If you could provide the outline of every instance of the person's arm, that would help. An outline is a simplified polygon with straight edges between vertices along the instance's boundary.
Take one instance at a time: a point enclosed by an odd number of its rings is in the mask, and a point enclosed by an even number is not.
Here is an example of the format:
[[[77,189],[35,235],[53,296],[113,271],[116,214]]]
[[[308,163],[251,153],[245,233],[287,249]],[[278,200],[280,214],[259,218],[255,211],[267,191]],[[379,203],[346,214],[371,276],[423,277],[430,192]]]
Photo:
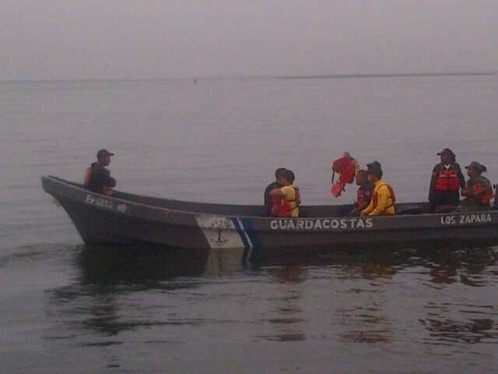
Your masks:
[[[360,214],[361,216],[368,215],[374,210],[373,201],[372,197],[367,207],[360,212]],[[375,193],[374,191],[373,193]]]
[[[105,168],[101,166],[99,167],[94,168],[93,173],[93,184],[102,188],[104,187],[108,187],[112,188],[116,186],[116,180],[110,176],[110,172]]]
[[[107,181],[106,185],[109,187],[114,188],[116,185],[117,184],[115,179],[109,175]]]
[[[438,175],[439,171],[439,166],[441,165],[437,164],[439,165],[434,166],[432,173],[431,178],[428,196],[428,199],[431,203],[434,198],[435,185],[436,179]]]
[[[284,191],[283,193],[283,188],[279,188],[277,187],[278,188],[274,188],[269,192],[270,196],[276,196],[280,197],[285,196]]]

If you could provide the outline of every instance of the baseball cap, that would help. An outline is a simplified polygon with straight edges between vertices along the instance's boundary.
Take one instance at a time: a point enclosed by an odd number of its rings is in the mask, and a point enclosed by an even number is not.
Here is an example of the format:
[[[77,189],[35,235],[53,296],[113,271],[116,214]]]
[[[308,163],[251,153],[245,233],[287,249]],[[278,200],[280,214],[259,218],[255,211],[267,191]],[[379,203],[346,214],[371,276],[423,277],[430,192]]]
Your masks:
[[[437,155],[448,154],[451,156],[455,156],[454,152],[452,150],[448,148],[444,148],[443,150],[438,153],[437,154]]]
[[[487,167],[483,165],[478,162],[474,161],[473,161],[468,165],[464,167],[467,169],[474,169],[480,172],[485,172],[487,171]]]
[[[97,158],[105,157],[106,156],[112,156],[115,154],[110,152],[106,149],[100,149],[97,153]]]
[[[376,175],[380,177],[381,175],[382,177],[382,169],[381,165],[378,161],[374,161],[368,164],[367,165],[367,173],[375,174]]]

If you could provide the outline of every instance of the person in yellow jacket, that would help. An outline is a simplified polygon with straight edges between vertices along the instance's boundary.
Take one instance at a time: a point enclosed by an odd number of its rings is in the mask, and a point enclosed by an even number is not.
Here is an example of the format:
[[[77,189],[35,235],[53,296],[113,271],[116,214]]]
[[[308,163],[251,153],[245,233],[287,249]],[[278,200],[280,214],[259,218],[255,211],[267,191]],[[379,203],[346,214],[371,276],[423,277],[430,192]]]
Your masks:
[[[381,180],[383,174],[380,162],[375,161],[367,165],[368,179],[374,183],[374,188],[369,205],[359,214],[362,216],[371,215],[369,216],[386,215],[395,215],[395,197],[394,192],[391,186]]]

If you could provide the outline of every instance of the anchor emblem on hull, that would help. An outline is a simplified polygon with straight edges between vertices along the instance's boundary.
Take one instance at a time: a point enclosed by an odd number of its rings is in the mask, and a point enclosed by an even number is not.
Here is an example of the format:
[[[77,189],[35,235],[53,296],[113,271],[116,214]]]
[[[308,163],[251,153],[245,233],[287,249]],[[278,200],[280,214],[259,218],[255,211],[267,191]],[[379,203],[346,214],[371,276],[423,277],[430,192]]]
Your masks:
[[[218,236],[216,240],[210,239],[213,242],[221,246],[225,244],[228,240],[228,239],[223,236],[222,233],[222,229],[219,228],[218,231]]]
[[[224,230],[230,229],[230,221],[225,218],[221,218],[211,222],[210,226],[209,224],[210,229],[215,229],[216,231],[215,235],[210,235],[209,239],[210,241],[218,246],[224,246],[229,240],[223,233]]]

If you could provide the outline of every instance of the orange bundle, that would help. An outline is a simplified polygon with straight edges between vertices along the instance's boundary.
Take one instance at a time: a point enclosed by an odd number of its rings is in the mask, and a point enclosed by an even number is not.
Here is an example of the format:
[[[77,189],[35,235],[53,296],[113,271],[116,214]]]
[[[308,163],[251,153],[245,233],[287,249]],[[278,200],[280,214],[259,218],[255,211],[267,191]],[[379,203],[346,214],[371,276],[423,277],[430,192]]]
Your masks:
[[[358,162],[346,151],[343,156],[333,161],[332,166],[333,173],[331,183],[331,192],[334,197],[339,197],[344,190],[345,192],[345,185],[353,183],[356,171],[359,169]],[[335,176],[335,172],[339,174],[338,180],[334,182]]]

